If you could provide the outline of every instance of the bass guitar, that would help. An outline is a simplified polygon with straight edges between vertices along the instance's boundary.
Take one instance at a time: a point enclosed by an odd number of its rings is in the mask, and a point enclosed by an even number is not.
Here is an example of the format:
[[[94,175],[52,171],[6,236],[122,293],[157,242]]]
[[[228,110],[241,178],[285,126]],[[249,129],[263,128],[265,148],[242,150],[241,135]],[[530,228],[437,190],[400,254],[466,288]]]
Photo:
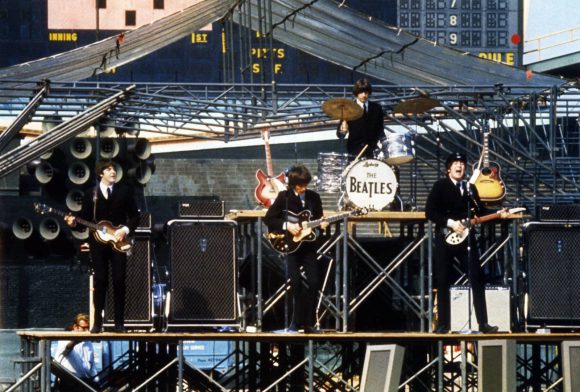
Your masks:
[[[483,138],[482,159],[479,160],[478,167],[473,166],[473,174],[470,181],[477,189],[479,195],[482,202],[487,203],[500,201],[504,198],[506,193],[505,186],[500,176],[501,170],[499,164],[489,161],[489,131],[484,131]],[[483,160],[483,168],[481,166]]]
[[[112,223],[108,221],[102,221],[95,223],[81,218],[75,217],[76,222],[91,229],[96,240],[102,243],[109,244],[117,251],[122,253],[126,253],[130,252],[132,245],[131,241],[127,238],[121,240],[117,240],[114,235],[115,231],[121,227],[112,225]],[[44,214],[51,213],[64,217],[69,214],[40,203],[34,203],[35,211],[40,214]]]
[[[268,208],[272,205],[279,192],[286,189],[285,182],[285,174],[281,173],[275,177],[273,175],[273,170],[272,161],[269,143],[269,131],[266,129],[261,132],[265,144],[265,148],[267,169],[267,174],[260,169],[256,170],[256,177],[258,181],[258,184],[255,190],[255,197],[258,202]]]
[[[447,228],[446,229],[445,240],[447,244],[452,245],[458,245],[462,243],[467,237],[469,233],[469,228],[475,225],[483,223],[497,219],[501,217],[501,212],[495,212],[495,213],[486,215],[481,217],[477,217],[470,219],[465,219],[461,221],[461,222],[465,228],[462,233],[457,233]],[[527,210],[523,207],[507,209],[508,214],[515,214]]]
[[[281,253],[288,254],[295,252],[304,241],[313,242],[317,237],[316,231],[312,229],[320,226],[324,222],[331,223],[353,215],[364,215],[368,211],[364,208],[341,213],[328,217],[324,217],[317,220],[310,220],[312,213],[308,210],[304,210],[298,214],[288,211],[288,221],[295,223],[299,223],[302,227],[300,232],[294,236],[287,231],[269,232],[267,237],[274,249]]]

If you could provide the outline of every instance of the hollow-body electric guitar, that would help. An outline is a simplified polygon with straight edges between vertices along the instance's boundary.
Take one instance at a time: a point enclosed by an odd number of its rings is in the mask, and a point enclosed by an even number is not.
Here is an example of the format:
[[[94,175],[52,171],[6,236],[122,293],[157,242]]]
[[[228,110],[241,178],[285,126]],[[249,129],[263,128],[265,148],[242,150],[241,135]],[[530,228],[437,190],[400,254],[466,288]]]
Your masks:
[[[505,196],[506,192],[505,185],[500,177],[501,171],[499,164],[489,161],[489,132],[484,130],[483,139],[483,146],[482,153],[483,167],[481,167],[482,160],[480,160],[477,167],[473,166],[473,174],[470,182],[477,188],[479,196],[482,202],[496,202],[502,200]]]
[[[262,136],[265,146],[267,169],[267,174],[260,169],[256,170],[256,177],[258,181],[258,184],[255,190],[255,197],[258,202],[268,208],[272,205],[279,192],[286,189],[285,182],[285,174],[281,173],[275,177],[273,175],[273,170],[272,161],[269,143],[269,132],[267,129],[262,131]]]
[[[81,218],[75,217],[76,222],[91,229],[96,240],[102,243],[109,243],[113,248],[115,250],[122,253],[127,253],[132,249],[132,244],[129,238],[126,238],[122,240],[117,240],[114,235],[115,231],[121,227],[112,225],[112,223],[108,221],[102,221],[95,223]],[[69,214],[67,213],[40,203],[34,203],[35,211],[40,214],[52,213],[63,217]]]
[[[290,211],[288,213],[288,221],[295,223],[299,223],[302,227],[301,232],[294,236],[287,231],[283,231],[269,232],[267,237],[273,247],[279,252],[287,254],[295,252],[304,241],[310,242],[315,240],[317,237],[316,231],[312,229],[320,226],[324,222],[331,223],[352,215],[363,215],[367,213],[367,210],[363,208],[337,214],[329,217],[325,217],[317,220],[310,220],[312,213],[308,210],[304,210],[297,214]]]
[[[501,218],[501,212],[496,212],[491,214],[485,215],[481,217],[477,217],[470,219],[465,219],[461,221],[461,222],[465,228],[461,234],[457,233],[447,228],[446,229],[445,240],[447,244],[452,245],[457,245],[462,243],[467,237],[469,233],[469,228],[475,225]],[[525,211],[525,208],[521,207],[516,208],[512,208],[507,210],[508,214],[514,214]]]

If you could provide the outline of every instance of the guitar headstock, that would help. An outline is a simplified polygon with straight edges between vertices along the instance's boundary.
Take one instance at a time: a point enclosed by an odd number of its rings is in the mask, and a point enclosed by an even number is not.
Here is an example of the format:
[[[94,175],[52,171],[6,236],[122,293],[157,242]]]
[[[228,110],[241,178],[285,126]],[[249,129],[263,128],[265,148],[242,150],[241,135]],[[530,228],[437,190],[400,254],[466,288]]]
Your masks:
[[[35,202],[34,205],[35,212],[39,214],[45,214],[50,212],[51,210],[51,208],[46,205],[41,203]]]

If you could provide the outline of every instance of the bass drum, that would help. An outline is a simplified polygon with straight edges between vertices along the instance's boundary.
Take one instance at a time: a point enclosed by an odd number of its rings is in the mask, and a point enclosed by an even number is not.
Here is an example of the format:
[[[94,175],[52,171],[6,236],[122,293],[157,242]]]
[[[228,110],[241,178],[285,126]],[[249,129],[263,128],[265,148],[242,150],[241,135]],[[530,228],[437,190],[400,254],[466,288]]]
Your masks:
[[[343,154],[332,152],[327,153],[319,153],[317,161],[318,163],[318,170],[316,183],[317,191],[322,192],[341,192],[341,178],[344,170],[353,157],[348,154]]]
[[[378,149],[375,155],[376,158],[384,161],[390,165],[399,165],[407,163],[414,159],[414,150],[412,137],[410,133],[406,133],[402,134],[398,133],[389,133],[386,137],[381,139],[377,144]]]
[[[390,166],[384,162],[376,159],[366,159],[353,162],[347,167],[343,176],[342,187],[343,185],[343,199],[342,201],[345,206],[352,206],[372,210],[379,211],[390,204],[395,198],[398,184],[394,173]]]

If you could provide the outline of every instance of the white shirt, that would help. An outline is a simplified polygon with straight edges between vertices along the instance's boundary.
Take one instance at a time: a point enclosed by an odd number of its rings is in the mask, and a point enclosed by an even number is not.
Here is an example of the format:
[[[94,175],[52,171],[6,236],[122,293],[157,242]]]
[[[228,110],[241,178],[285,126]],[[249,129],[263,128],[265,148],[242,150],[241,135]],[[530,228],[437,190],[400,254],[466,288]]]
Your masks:
[[[71,341],[59,341],[56,349],[55,360],[72,373],[81,378],[92,379],[97,375],[97,370],[95,366],[95,355],[93,346],[90,341],[82,341],[77,343],[69,353],[68,355],[63,355],[66,349],[66,345]]]

